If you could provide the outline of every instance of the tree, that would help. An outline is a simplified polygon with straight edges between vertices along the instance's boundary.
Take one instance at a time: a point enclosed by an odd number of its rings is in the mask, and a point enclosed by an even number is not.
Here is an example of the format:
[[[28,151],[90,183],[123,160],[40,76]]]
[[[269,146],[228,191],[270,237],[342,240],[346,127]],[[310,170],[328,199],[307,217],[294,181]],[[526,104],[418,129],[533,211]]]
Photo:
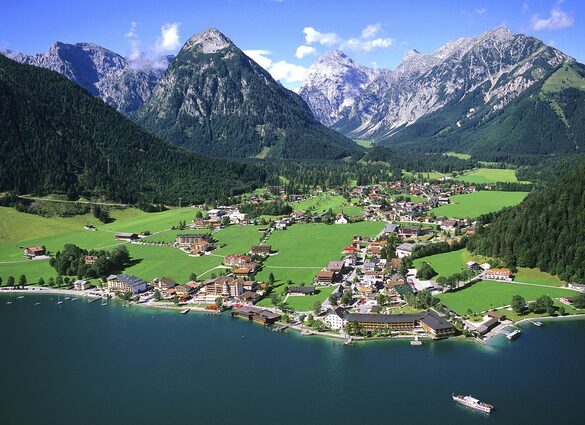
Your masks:
[[[564,306],[560,306],[558,310],[559,315],[564,316],[566,313],[566,311]]]
[[[159,300],[160,302],[161,296],[160,291],[157,289],[154,290],[153,299],[158,302]]]
[[[514,311],[518,314],[522,313],[524,311],[526,303],[525,299],[522,296],[518,295],[514,295],[512,298],[511,302],[511,306]]]
[[[45,286],[46,282],[45,284],[45,281],[43,277],[40,277],[38,280],[38,285],[41,286]]]
[[[347,305],[351,302],[352,298],[352,294],[350,290],[346,290],[342,295],[340,299],[340,300],[343,305]]]
[[[215,300],[215,305],[219,311],[221,309],[223,305],[223,298],[221,297],[217,297]]]
[[[339,301],[339,297],[336,295],[332,293],[329,297],[329,301],[333,306],[337,306]]]
[[[269,275],[268,279],[268,283],[271,285],[273,285],[275,281],[275,278],[272,272]]]
[[[578,309],[582,309],[585,308],[585,293],[579,293],[574,299],[573,306]],[[11,283],[7,284],[10,285],[10,284]]]
[[[50,278],[49,278],[47,283],[49,287],[53,287],[55,285],[55,281],[52,277]]]
[[[313,311],[315,315],[319,315],[321,311],[322,303],[319,301],[315,301],[315,302],[313,305]]]
[[[430,280],[433,277],[437,275],[437,273],[429,263],[425,262],[423,262],[417,272],[416,277],[420,279],[426,280]]]
[[[179,303],[179,296],[176,294],[175,294],[172,299],[172,302],[176,305],[180,304]]]
[[[15,278],[13,276],[9,276],[7,280],[7,285],[10,286],[15,286]]]
[[[542,295],[536,299],[534,303],[531,304],[531,310],[536,313],[541,313],[548,312],[548,309],[553,307],[554,302],[553,301],[550,297],[546,295]]]
[[[191,273],[190,276],[189,280],[192,281],[196,281],[197,277],[198,276],[194,273]]]
[[[3,281],[1,276],[0,278],[0,286],[2,286]]]
[[[286,294],[284,295],[288,294],[289,290],[289,286],[288,285],[284,285],[283,290],[283,294]]]
[[[61,287],[63,284],[63,279],[61,275],[59,274],[56,279],[55,283],[57,287]]]

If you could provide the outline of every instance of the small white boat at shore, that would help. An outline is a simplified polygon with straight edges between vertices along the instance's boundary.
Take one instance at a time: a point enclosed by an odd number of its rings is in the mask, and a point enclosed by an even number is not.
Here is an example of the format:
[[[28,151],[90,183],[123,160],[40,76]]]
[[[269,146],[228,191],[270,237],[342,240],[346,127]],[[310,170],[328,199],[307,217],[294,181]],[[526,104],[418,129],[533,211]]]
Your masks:
[[[452,397],[454,401],[467,407],[489,414],[494,408],[494,406],[483,402],[469,395],[467,396],[452,394]]]
[[[514,329],[511,333],[507,334],[506,337],[508,340],[512,340],[516,338],[521,334],[521,330],[517,329]]]
[[[543,325],[543,323],[539,321],[535,321],[537,322],[533,322],[534,325],[538,327],[542,327]]]
[[[187,314],[190,310],[190,308],[185,308],[181,310],[180,313],[181,314]]]
[[[422,341],[419,340],[418,336],[417,334],[411,342],[410,340],[410,345],[417,346],[418,346],[422,345]]]

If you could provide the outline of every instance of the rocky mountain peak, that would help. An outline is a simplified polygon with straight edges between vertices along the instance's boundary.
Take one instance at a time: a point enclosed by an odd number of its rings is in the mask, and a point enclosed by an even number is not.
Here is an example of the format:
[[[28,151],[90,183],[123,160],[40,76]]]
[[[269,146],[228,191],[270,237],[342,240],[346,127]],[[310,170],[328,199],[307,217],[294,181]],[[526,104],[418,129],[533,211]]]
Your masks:
[[[207,54],[215,53],[232,45],[234,43],[216,28],[209,28],[191,37],[185,44],[183,48],[186,49],[191,49],[196,48],[200,51]]]

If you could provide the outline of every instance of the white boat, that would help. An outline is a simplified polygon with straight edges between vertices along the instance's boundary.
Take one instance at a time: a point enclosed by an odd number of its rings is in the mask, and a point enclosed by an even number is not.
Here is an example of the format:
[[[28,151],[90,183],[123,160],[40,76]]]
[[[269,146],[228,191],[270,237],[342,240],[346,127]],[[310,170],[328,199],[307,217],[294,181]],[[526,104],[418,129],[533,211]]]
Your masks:
[[[190,308],[184,308],[186,309],[182,309],[180,312],[180,314],[187,314],[190,310]]]
[[[453,400],[465,406],[482,412],[489,413],[494,409],[494,406],[483,402],[471,396],[465,396],[452,394]]]
[[[506,337],[508,340],[512,340],[516,338],[521,334],[521,330],[517,329],[514,329],[511,333],[507,334]]]
[[[37,302],[33,305],[37,306],[35,305],[40,305],[41,303],[42,302]]]
[[[353,341],[351,337],[349,337],[345,339],[344,342],[345,345],[353,345]]]
[[[538,327],[542,327],[543,325],[543,323],[538,321],[532,323],[534,324],[534,325]]]
[[[418,336],[417,334],[411,342],[410,340],[410,345],[417,346],[418,346],[422,345],[422,341],[419,340]]]
[[[24,299],[24,296],[20,295],[22,296],[18,296],[17,299]]]

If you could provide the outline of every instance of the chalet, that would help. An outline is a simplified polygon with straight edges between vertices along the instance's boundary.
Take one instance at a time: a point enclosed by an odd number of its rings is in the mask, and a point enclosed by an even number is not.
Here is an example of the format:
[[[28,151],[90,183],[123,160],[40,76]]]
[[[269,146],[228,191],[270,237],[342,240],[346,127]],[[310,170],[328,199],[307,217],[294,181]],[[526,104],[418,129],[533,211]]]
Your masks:
[[[512,281],[511,272],[509,269],[503,268],[495,268],[483,272],[482,279],[491,280],[508,281],[508,282]]]
[[[487,317],[496,319],[501,322],[505,320],[506,320],[506,316],[503,314],[496,311],[490,311],[487,313]]]
[[[258,268],[258,264],[254,263],[245,263],[238,266],[236,266],[232,269],[232,273],[237,276],[249,276],[253,275],[257,272]]]
[[[258,284],[256,281],[251,280],[247,280],[242,282],[243,287],[244,291],[255,291]]]
[[[250,252],[252,255],[267,256],[271,253],[271,249],[272,250],[270,245],[256,245],[251,247]]]
[[[116,233],[114,237],[118,240],[133,242],[139,239],[139,238],[138,234],[134,233]]]
[[[398,230],[398,235],[403,238],[406,238],[417,237],[423,234],[422,233],[420,227],[416,226],[401,226]]]
[[[151,283],[154,289],[158,289],[160,291],[165,291],[168,289],[173,288],[176,286],[176,282],[173,280],[169,278],[164,277],[160,279],[158,278],[153,279]]]
[[[400,259],[412,255],[412,253],[416,245],[414,244],[408,243],[404,243],[396,247],[396,252],[395,250],[396,256]]]
[[[457,220],[452,219],[448,219],[441,222],[440,228],[445,231],[453,231],[457,228],[458,222]]]
[[[213,248],[211,244],[208,241],[204,240],[200,240],[200,241],[193,243],[190,248],[190,252],[192,255],[195,254],[199,254],[207,252],[212,250]]]
[[[357,257],[355,254],[346,254],[343,261],[345,267],[353,267],[356,265]]]
[[[396,270],[401,267],[402,259],[398,258],[394,258],[390,260],[390,265],[392,269]]]
[[[205,240],[205,235],[199,234],[178,234],[176,238],[174,245],[178,247],[190,247],[195,244]]]
[[[300,296],[313,295],[317,292],[315,286],[292,286],[288,288],[288,294],[291,296]]]
[[[144,292],[147,288],[147,283],[143,280],[137,277],[132,275],[123,274],[121,275],[110,275],[107,279],[107,286],[110,291],[130,292],[133,294]]]
[[[337,308],[332,310],[331,310],[324,316],[322,320],[330,329],[335,330],[342,330],[344,322],[344,318],[346,314],[345,310],[341,308]]]
[[[340,214],[336,216],[335,224],[348,224],[349,222],[349,217],[344,214]]]
[[[393,233],[397,233],[400,226],[401,225],[395,224],[386,224],[385,228],[384,229],[384,233],[387,234]]]
[[[452,335],[454,332],[454,328],[451,323],[434,312],[430,311],[420,313],[419,322],[420,325],[425,331],[429,336],[435,339],[442,338]]]
[[[86,255],[84,259],[84,263],[87,265],[94,265],[98,258],[97,256],[90,255]]]
[[[344,265],[344,261],[330,261],[327,267],[327,270],[336,273],[340,273],[343,271]]]
[[[246,291],[240,295],[239,298],[242,302],[254,304],[255,303],[260,299],[260,295],[258,293],[251,291]]]
[[[24,249],[24,256],[31,258],[42,256],[44,256],[46,252],[46,250],[44,246],[32,246]]]
[[[344,253],[347,254],[352,254],[359,253],[360,251],[360,249],[355,247],[356,246],[351,245],[344,247]]]
[[[365,272],[371,272],[375,271],[377,267],[380,262],[380,260],[374,258],[369,261],[365,261],[362,266],[362,270]]]
[[[572,283],[568,283],[568,288],[576,290],[581,292],[585,292],[585,285],[583,284]]]
[[[174,288],[176,292],[176,293],[179,297],[184,299],[190,296],[191,291],[192,293],[192,289],[190,286],[184,285],[179,285]]]
[[[440,205],[446,205],[450,203],[450,201],[449,197],[446,196],[442,196],[437,198],[437,204]]]
[[[466,263],[468,269],[473,271],[476,272],[480,272],[483,270],[479,264],[473,261],[470,261]]]
[[[319,271],[316,275],[315,281],[318,283],[325,284],[332,284],[333,282],[335,273],[331,271],[321,270],[323,271]]]
[[[75,290],[86,290],[90,288],[90,284],[89,281],[80,279],[73,282],[73,286]]]
[[[242,307],[233,309],[231,315],[235,317],[242,317],[262,324],[269,325],[274,323],[279,320],[281,316],[269,310],[251,306],[246,306]]]
[[[240,266],[244,264],[252,262],[252,257],[247,255],[242,255],[232,254],[230,255],[226,255],[224,258],[224,264],[228,266]]]
[[[375,314],[353,313],[349,313],[346,317],[346,322],[357,322],[363,329],[375,331],[376,330],[405,331],[410,331],[415,329],[419,316],[418,314]]]

